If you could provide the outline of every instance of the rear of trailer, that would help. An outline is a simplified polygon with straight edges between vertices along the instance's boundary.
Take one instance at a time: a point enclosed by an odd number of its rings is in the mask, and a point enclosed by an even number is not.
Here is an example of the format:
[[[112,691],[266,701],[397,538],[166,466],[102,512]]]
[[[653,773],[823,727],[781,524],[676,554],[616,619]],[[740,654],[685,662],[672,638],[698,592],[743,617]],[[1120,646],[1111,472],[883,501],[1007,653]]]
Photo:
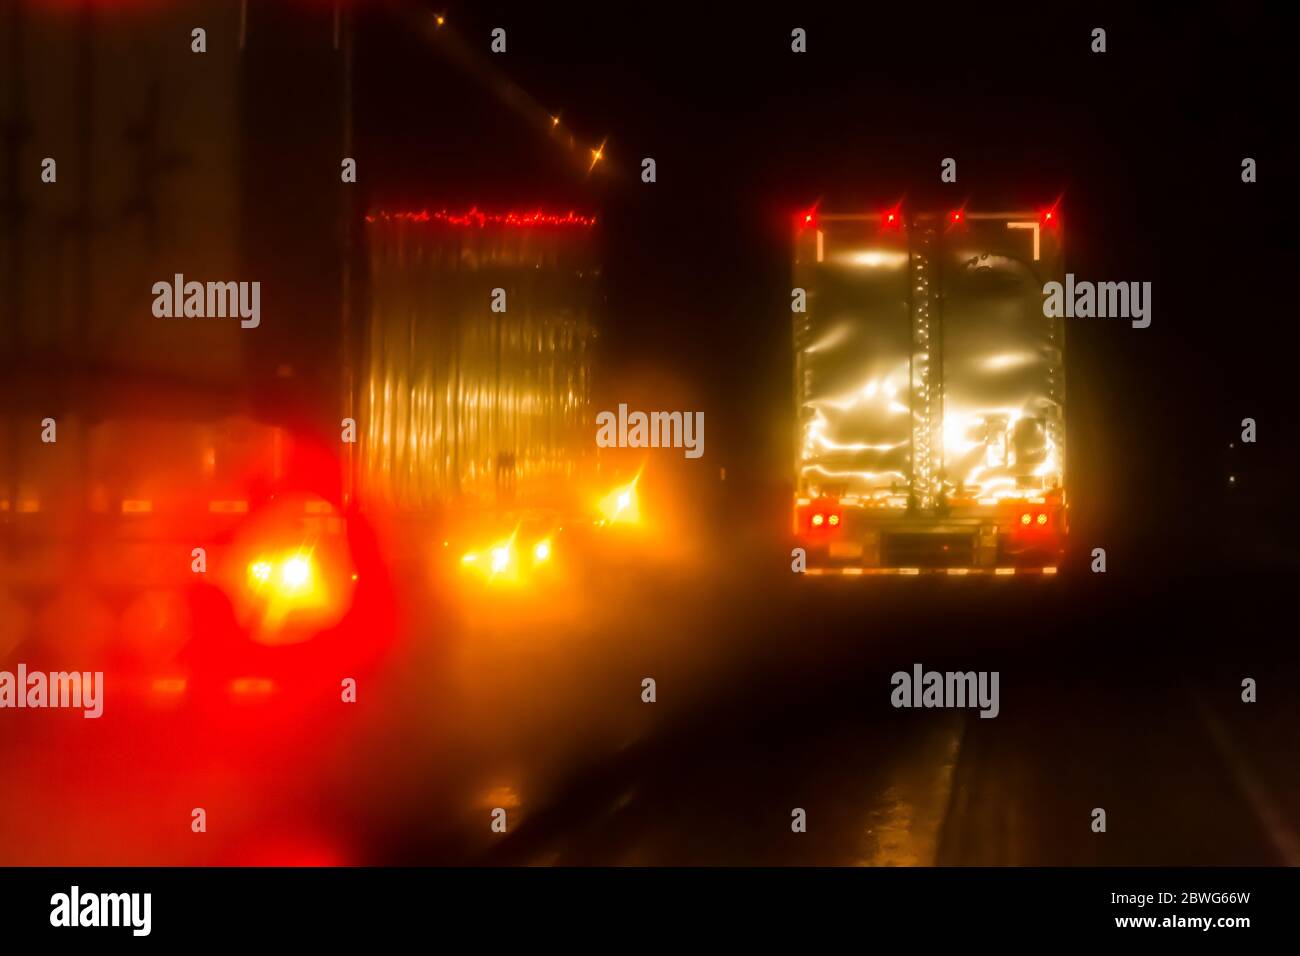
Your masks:
[[[1063,554],[1067,521],[1063,320],[1043,315],[1043,285],[1063,276],[1062,227],[1056,209],[905,214],[896,208],[879,214],[804,213],[796,218],[794,281],[795,400],[797,417],[794,532],[812,570],[839,572],[1055,573]]]

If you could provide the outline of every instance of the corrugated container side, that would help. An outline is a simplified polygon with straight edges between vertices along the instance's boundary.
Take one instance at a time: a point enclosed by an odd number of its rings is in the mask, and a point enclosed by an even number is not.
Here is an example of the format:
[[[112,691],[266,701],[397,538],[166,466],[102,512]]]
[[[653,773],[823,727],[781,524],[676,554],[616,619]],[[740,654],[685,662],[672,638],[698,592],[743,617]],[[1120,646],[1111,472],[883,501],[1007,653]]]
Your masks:
[[[370,246],[371,300],[360,402],[364,412],[360,479],[363,502],[408,511],[431,511],[462,502],[485,506],[562,504],[595,451],[589,399],[597,274],[590,231],[586,226],[463,225],[371,216],[367,227]],[[505,290],[505,312],[492,311],[493,289]]]

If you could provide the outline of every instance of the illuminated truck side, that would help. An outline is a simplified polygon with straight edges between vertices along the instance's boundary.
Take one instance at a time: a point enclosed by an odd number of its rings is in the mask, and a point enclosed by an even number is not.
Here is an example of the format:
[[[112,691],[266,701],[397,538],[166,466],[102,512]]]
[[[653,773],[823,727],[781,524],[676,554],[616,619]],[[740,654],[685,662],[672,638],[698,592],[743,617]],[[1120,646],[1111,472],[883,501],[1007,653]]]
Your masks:
[[[802,312],[794,299],[795,398],[797,419],[794,532],[812,570],[871,571],[1056,571],[1063,553],[1067,524],[1063,323],[1042,313],[1042,285],[1063,275],[1061,222],[1055,208],[1036,211],[854,214],[804,213],[796,217],[794,285],[805,292]]]
[[[579,510],[595,452],[590,399],[595,308],[599,275],[593,235],[596,219],[568,212],[488,212],[473,208],[458,211],[374,212],[366,217],[370,302],[358,396],[363,426],[359,443],[358,500],[362,506],[422,522],[474,564],[509,565],[516,551],[549,556],[551,532]],[[497,557],[478,562],[478,551]]]

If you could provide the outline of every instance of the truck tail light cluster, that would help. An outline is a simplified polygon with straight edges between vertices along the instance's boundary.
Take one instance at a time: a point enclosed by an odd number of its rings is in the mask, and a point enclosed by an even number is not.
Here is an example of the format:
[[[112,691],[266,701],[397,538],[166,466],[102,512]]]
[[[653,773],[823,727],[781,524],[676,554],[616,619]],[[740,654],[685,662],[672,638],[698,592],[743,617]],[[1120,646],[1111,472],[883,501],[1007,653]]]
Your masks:
[[[1048,515],[1043,512],[1024,512],[1020,514],[1019,519],[1021,526],[1027,529],[1035,527],[1042,528],[1048,524]]]
[[[813,502],[807,509],[807,525],[810,531],[820,531],[839,527],[842,523],[842,514],[834,504],[829,502]]]

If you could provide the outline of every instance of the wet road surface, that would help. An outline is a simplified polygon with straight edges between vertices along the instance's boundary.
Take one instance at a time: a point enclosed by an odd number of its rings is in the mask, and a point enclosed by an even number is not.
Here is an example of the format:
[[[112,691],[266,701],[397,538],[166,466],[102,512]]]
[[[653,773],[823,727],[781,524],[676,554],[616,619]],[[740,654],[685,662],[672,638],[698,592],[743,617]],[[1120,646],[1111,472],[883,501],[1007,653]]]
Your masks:
[[[1066,865],[1297,864],[1300,788],[1293,750],[1299,715],[1295,659],[1269,613],[1242,613],[1239,596],[1247,586],[1282,614],[1284,582],[1215,580],[1136,587],[1112,578],[795,578],[779,551],[757,549],[721,569],[700,556],[601,563],[595,578],[560,580],[545,596],[493,594],[413,571],[399,584],[399,629],[390,651],[358,676],[357,703],[343,704],[333,684],[291,699],[257,682],[201,705],[127,679],[99,722],[60,712],[8,712],[0,744],[7,773],[0,795],[0,863],[528,864]],[[975,709],[895,709],[889,675],[913,667],[1000,672],[1000,714],[983,720]],[[1241,680],[1258,681],[1258,702],[1242,703]],[[192,832],[191,813],[205,809],[207,832]],[[1105,833],[1092,829],[1096,808],[1106,810]],[[505,811],[505,833],[490,827],[497,808]],[[645,678],[655,680],[655,702],[643,700]],[[806,832],[791,830],[800,809]]]

